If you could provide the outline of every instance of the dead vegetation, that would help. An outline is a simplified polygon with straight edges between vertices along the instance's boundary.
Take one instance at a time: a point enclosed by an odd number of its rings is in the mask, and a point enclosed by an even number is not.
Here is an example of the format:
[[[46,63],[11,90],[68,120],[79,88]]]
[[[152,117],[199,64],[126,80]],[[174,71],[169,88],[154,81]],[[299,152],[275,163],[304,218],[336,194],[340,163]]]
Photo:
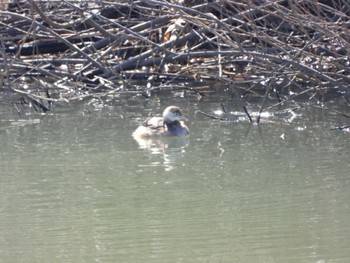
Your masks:
[[[19,94],[23,104],[30,103],[44,111],[50,110],[50,103],[123,93],[137,94],[150,91],[154,87],[171,89],[173,85],[188,87],[203,86],[191,89],[200,95],[204,95],[209,84],[217,83],[239,92],[240,97],[250,94],[263,97],[272,96],[277,100],[274,106],[301,96],[307,100],[340,97],[350,104],[348,99],[350,79],[349,54],[350,46],[350,4],[345,0],[318,1],[314,0],[301,1],[295,0],[258,1],[254,0],[240,1],[198,1],[194,0],[170,1],[143,0],[135,1],[31,1],[20,1],[7,5],[3,4],[0,13],[0,73],[0,85],[3,91],[10,91]]]

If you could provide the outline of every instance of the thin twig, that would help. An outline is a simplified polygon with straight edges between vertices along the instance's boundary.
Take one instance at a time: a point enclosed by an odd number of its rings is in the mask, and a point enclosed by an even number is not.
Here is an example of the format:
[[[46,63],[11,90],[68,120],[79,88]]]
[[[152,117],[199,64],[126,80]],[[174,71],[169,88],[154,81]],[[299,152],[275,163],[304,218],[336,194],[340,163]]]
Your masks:
[[[251,124],[252,123],[253,124],[254,123],[251,117],[251,116],[248,111],[246,107],[244,106],[243,105],[243,109],[247,116]]]

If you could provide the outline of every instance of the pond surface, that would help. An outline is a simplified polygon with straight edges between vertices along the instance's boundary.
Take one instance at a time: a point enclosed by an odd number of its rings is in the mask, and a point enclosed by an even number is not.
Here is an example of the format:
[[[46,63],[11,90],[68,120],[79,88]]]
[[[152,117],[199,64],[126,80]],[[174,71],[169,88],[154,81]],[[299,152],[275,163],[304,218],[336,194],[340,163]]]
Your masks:
[[[131,133],[150,112],[159,113],[170,103],[154,101],[143,104],[127,105],[110,105],[93,110],[69,109],[55,109],[53,114],[45,115],[33,114],[20,116],[11,107],[2,109],[0,125],[0,164],[1,168],[0,185],[0,255],[3,262],[245,262],[350,263],[350,133],[330,130],[333,126],[345,124],[347,120],[323,110],[310,110],[303,116],[294,118],[292,122],[274,122],[257,126],[245,121],[220,122],[200,114],[198,109],[211,114],[221,109],[220,103],[177,100],[170,102],[183,108],[192,134],[187,138],[174,138],[137,142],[131,137]],[[242,119],[245,115],[232,114],[231,118]],[[226,108],[234,112],[238,110],[232,106]]]

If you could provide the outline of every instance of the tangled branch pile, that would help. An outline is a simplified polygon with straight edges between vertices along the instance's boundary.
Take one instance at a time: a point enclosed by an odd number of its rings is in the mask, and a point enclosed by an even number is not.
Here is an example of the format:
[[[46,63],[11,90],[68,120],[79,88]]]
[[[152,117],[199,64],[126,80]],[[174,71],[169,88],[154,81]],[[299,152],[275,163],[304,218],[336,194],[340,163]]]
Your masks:
[[[138,0],[126,2],[122,1],[39,1],[29,0],[1,6],[8,9],[0,12],[1,69],[0,87],[8,88],[29,98],[45,110],[43,101],[64,101],[77,99],[99,93],[133,92],[150,88],[145,85],[137,85],[135,81],[145,81],[151,78],[159,83],[218,81],[250,90],[258,89],[275,93],[282,99],[294,94],[325,92],[346,96],[350,82],[349,54],[350,46],[350,5],[347,0],[288,0],[265,1],[247,0],[232,1],[228,0],[208,1],[187,0],[175,1]]]

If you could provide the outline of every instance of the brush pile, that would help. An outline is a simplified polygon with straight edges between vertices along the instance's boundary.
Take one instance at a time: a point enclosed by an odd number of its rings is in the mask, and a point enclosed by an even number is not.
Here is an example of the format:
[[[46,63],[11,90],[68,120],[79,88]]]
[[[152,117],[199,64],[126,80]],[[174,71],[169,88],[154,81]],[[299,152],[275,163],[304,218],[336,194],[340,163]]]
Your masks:
[[[280,101],[293,99],[301,95],[320,98],[327,95],[342,97],[348,100],[350,77],[350,6],[347,0],[289,0],[264,1],[250,0],[232,1],[228,0],[212,1],[185,0],[173,1],[140,0],[134,1],[39,1],[29,0],[2,4],[0,14],[0,88],[19,94],[24,102],[33,103],[43,111],[49,110],[50,103],[57,101],[67,101],[90,97],[126,92],[139,93],[152,88],[154,84],[166,87],[179,83],[194,86],[198,83],[220,83],[231,88],[243,90],[242,94],[252,93],[273,95]]]

